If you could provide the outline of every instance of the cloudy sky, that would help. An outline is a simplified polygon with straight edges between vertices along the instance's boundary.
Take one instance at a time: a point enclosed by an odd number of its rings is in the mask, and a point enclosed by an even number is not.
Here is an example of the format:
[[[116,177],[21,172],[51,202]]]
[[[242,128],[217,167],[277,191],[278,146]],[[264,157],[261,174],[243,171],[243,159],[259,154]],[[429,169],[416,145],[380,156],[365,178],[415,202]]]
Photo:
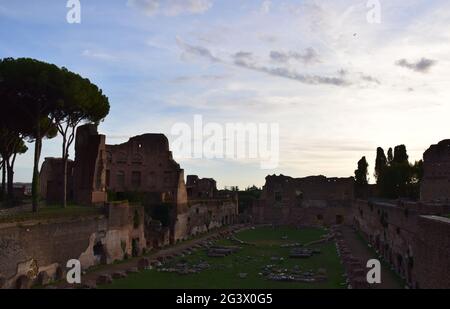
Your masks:
[[[110,99],[111,113],[100,128],[110,144],[120,143],[132,136],[148,132],[165,133],[172,142],[171,129],[176,122],[193,123],[194,115],[203,115],[204,122],[225,123],[280,123],[280,164],[276,170],[262,170],[258,160],[207,160],[177,159],[188,174],[217,178],[219,186],[263,184],[265,175],[281,173],[297,177],[321,174],[328,176],[352,176],[360,156],[367,156],[372,169],[377,145],[385,148],[406,143],[411,160],[421,159],[423,151],[430,145],[450,136],[450,2],[446,0],[379,0],[314,0],[81,0],[81,24],[68,24],[66,0],[0,0],[0,57],[31,57],[64,66],[89,78],[103,89]],[[31,177],[32,155],[31,151],[17,161],[16,181],[28,181]],[[43,157],[60,155],[60,140],[56,139],[44,143]],[[378,1],[381,6],[381,16],[372,15],[372,5]]]

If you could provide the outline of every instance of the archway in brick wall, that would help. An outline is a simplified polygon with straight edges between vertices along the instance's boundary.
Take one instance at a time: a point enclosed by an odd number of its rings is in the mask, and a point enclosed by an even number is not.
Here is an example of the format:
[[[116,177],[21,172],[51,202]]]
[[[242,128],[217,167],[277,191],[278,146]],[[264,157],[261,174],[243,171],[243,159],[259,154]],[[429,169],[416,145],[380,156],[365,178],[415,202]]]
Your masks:
[[[106,264],[107,262],[107,258],[105,249],[103,243],[100,241],[99,241],[94,245],[93,250],[93,252],[96,263],[97,264]]]
[[[132,256],[135,257],[139,256],[140,254],[139,242],[139,238],[136,238],[132,239]]]

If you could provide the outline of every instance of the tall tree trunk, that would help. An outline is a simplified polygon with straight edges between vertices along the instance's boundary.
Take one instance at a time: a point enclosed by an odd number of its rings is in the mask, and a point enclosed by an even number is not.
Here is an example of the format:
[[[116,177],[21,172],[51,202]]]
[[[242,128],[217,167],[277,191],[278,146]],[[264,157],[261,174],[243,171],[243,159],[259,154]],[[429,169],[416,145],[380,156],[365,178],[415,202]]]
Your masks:
[[[0,199],[4,204],[6,201],[6,168],[5,161],[3,161],[0,166],[0,167],[2,170],[2,186],[0,190]]]
[[[68,180],[67,182],[68,175],[67,177],[68,165],[68,157],[66,156],[64,156],[63,161],[63,208],[66,208],[67,206],[67,186]]]
[[[33,212],[37,212],[38,211],[38,207],[40,195],[39,178],[39,164],[41,152],[42,144],[42,139],[39,135],[40,135],[40,130],[38,129],[38,136],[35,141],[34,163],[33,170],[32,191],[32,206]]]
[[[5,198],[6,188],[6,164],[4,160],[1,164],[0,168],[2,169],[2,178],[1,189],[0,196],[3,200]]]
[[[8,161],[6,162],[7,174],[7,196],[8,206],[11,207],[14,205],[14,185],[13,181],[14,177],[13,165]]]
[[[66,151],[67,145],[66,134],[63,134],[63,138],[62,155],[62,169],[63,181],[63,199],[62,203],[63,203],[62,207],[65,208],[67,207],[67,172],[68,158],[67,149]]]

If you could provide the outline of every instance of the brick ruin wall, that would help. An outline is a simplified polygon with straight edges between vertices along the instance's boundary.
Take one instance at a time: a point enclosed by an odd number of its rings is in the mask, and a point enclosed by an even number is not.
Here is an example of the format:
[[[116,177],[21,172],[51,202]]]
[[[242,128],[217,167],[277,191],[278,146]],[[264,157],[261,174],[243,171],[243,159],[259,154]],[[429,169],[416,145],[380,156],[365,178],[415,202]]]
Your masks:
[[[269,223],[280,225],[299,225],[322,226],[331,226],[337,224],[346,223],[351,224],[353,216],[352,213],[352,202],[354,194],[354,182],[352,178],[327,178],[323,176],[318,176],[303,178],[294,178],[281,175],[282,176],[268,176],[262,194],[261,199],[255,202],[252,209],[252,221],[258,224]]]
[[[351,224],[353,217],[353,210],[351,206],[351,202],[345,203],[336,203],[323,201],[319,202],[313,203],[309,206],[295,207],[262,206],[260,201],[253,206],[252,217],[252,221],[256,224],[272,224],[279,225],[302,226],[332,226],[338,224]]]
[[[368,243],[380,254],[407,283],[412,288],[450,288],[450,282],[448,274],[450,273],[450,220],[442,217],[430,217],[426,215],[442,215],[450,213],[450,207],[443,205],[412,203],[402,203],[394,204],[359,200],[354,202],[354,223]]]
[[[417,280],[420,288],[431,288],[435,289],[450,288],[450,220],[439,217],[421,216],[419,219],[419,231],[416,243],[417,250],[416,255],[416,259],[420,265],[416,271]]]
[[[238,216],[237,201],[219,200],[212,199],[217,190],[215,181],[211,179],[199,179],[196,197],[202,192],[201,198],[208,198],[208,202],[196,207],[198,214],[188,207],[188,194],[184,177],[184,171],[173,158],[167,137],[161,134],[146,134],[130,138],[127,142],[117,145],[105,145],[105,136],[98,134],[96,125],[85,125],[78,128],[75,148],[76,152],[75,162],[69,164],[74,173],[69,179],[69,192],[73,192],[73,196],[76,202],[89,205],[104,202],[106,198],[106,191],[122,194],[135,193],[142,196],[144,207],[151,207],[163,204],[173,206],[175,210],[170,213],[171,225],[163,228],[159,222],[145,222],[145,231],[148,247],[159,247],[168,245],[187,238],[199,231],[207,231],[214,227],[222,226],[226,222],[235,222],[227,218]],[[43,165],[41,173],[41,182],[44,195],[49,202],[56,202],[61,199],[62,177],[61,159],[48,158]],[[205,224],[204,213],[212,214]],[[203,192],[209,190],[208,195]],[[54,190],[59,193],[53,195]]]
[[[110,264],[117,260],[122,260],[126,255],[131,256],[134,250],[141,254],[146,245],[143,220],[136,220],[136,216],[144,218],[143,208],[131,208],[126,204],[120,205],[109,205],[106,215],[101,215],[68,220],[64,219],[41,222],[25,222],[21,224],[0,224],[0,282],[2,282],[2,288],[15,288],[19,279],[25,277],[33,283],[38,283],[39,275],[45,272],[49,278],[55,280],[65,278],[66,264],[70,259],[78,259],[83,269],[104,263]]]
[[[421,201],[427,202],[432,201],[444,202],[448,203],[450,199],[450,140],[444,140],[435,145],[431,145],[429,149],[424,154],[424,162],[423,166],[424,172],[423,178],[421,182]]]

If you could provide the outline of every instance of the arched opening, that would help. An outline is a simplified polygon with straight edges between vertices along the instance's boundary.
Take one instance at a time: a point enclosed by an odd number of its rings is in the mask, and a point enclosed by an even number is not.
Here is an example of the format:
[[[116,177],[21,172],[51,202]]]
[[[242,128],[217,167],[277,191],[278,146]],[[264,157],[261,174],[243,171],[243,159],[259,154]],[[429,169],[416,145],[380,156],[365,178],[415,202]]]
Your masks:
[[[139,256],[140,254],[139,242],[139,238],[136,238],[132,239],[132,256],[135,257]]]
[[[107,262],[105,250],[103,245],[101,241],[99,241],[94,245],[93,250],[95,262],[97,264],[106,264]]]

